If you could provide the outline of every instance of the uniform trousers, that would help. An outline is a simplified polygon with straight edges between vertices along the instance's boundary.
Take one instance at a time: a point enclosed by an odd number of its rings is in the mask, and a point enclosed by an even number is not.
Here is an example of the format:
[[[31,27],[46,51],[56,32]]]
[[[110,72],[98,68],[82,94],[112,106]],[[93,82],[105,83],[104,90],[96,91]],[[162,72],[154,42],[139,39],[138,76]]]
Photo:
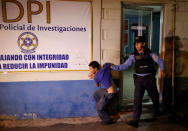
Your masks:
[[[142,111],[142,101],[145,91],[146,90],[151,99],[152,100],[155,112],[158,112],[159,110],[159,95],[156,84],[156,80],[153,76],[153,78],[146,78],[142,77],[144,78],[134,78],[135,89],[134,94],[134,99],[133,116],[133,120],[135,121],[139,121],[140,119],[140,118]]]

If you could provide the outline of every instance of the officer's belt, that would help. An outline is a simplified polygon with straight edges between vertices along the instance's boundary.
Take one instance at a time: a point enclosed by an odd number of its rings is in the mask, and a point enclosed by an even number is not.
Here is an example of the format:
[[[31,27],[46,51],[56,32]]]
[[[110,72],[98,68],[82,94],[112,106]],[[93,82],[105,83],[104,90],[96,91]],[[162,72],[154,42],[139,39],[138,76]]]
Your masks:
[[[135,74],[134,73],[133,78],[138,79],[151,79],[156,77],[152,74],[151,74],[144,76],[140,76]]]

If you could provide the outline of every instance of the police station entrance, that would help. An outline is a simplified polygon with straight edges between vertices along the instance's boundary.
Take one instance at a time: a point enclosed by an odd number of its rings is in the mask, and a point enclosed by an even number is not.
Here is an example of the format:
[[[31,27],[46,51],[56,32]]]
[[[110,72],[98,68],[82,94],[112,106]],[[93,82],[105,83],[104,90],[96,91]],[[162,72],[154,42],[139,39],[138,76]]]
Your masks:
[[[121,63],[124,63],[130,55],[134,52],[135,45],[134,43],[136,36],[144,36],[146,41],[146,46],[151,49],[151,51],[157,54],[159,54],[161,49],[160,49],[161,42],[162,14],[162,6],[141,5],[133,4],[135,5],[130,4],[122,3],[122,8],[121,39]],[[121,90],[122,98],[122,104],[126,104],[131,103],[133,102],[134,92],[134,82],[133,78],[134,70],[134,64],[127,70],[123,71],[122,76],[122,86],[120,87],[124,88]],[[144,99],[147,100],[148,96],[146,92],[145,93]]]

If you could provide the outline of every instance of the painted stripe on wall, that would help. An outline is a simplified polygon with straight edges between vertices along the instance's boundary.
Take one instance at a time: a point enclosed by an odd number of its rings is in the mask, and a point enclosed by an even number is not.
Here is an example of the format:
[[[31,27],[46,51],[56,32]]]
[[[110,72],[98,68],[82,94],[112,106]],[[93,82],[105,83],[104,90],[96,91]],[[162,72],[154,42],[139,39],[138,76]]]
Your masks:
[[[44,81],[38,82],[40,81],[28,82],[0,82],[0,114],[4,114],[14,116],[18,119],[29,118],[33,117],[40,118],[61,118],[66,117],[89,116],[96,116],[96,107],[95,102],[93,98],[93,94],[96,89],[94,82],[91,80],[72,80],[70,81]]]

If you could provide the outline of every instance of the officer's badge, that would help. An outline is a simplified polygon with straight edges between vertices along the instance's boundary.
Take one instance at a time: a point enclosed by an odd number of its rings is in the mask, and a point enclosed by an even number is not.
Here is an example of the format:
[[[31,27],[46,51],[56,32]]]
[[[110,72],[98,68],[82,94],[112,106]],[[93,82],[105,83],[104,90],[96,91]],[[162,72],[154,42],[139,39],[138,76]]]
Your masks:
[[[26,53],[34,53],[36,48],[37,48],[38,44],[38,39],[35,34],[34,34],[30,32],[25,32],[23,33],[19,36],[17,41],[18,45],[21,50],[21,52]]]
[[[154,53],[153,53],[152,57],[156,62],[158,60],[158,56]]]

